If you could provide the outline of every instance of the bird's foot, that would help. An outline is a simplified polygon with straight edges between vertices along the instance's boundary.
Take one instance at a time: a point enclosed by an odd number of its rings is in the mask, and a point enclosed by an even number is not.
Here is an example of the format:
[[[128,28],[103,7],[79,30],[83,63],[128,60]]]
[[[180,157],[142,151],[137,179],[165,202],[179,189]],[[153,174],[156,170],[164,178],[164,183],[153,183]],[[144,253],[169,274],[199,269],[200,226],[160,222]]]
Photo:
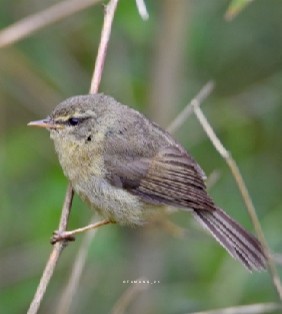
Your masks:
[[[53,236],[52,236],[50,241],[52,245],[53,245],[58,242],[65,241],[63,242],[68,242],[75,241],[75,237],[67,231],[61,231],[57,230],[53,232]]]

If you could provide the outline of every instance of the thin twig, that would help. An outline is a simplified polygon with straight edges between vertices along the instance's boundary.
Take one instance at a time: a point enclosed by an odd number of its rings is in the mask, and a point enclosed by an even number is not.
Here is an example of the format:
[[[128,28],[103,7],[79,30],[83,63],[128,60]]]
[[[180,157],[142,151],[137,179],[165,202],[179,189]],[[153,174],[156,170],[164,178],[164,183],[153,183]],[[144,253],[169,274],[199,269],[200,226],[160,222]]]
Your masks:
[[[0,48],[7,46],[20,40],[49,25],[57,22],[73,14],[83,10],[99,2],[101,0],[65,0],[52,6],[39,12],[26,17],[20,20],[4,29],[0,31]]]
[[[194,101],[193,106],[194,112],[199,121],[211,142],[222,157],[224,158],[230,169],[232,174],[233,175],[243,199],[259,240],[267,257],[267,262],[270,274],[274,285],[278,293],[280,300],[282,300],[282,287],[280,279],[275,265],[271,257],[270,251],[268,246],[254,206],[249,193],[246,186],[239,169],[235,161],[232,157],[230,153],[225,148],[222,144],[204,115],[201,110],[198,103]]]
[[[147,20],[149,19],[149,15],[147,10],[146,5],[144,0],[136,0],[136,3],[137,9],[140,15],[143,20]]]
[[[108,45],[111,33],[112,25],[113,20],[118,2],[118,0],[111,0],[105,8],[104,22],[101,33],[101,38],[99,46],[94,69],[89,93],[92,94],[97,93],[98,91],[101,80],[103,70],[108,47]],[[77,289],[82,272],[86,261],[88,249],[94,236],[95,232],[90,232],[85,235],[80,250],[78,253],[71,272],[71,276],[69,281],[64,291],[64,294],[62,300],[59,304],[58,309],[58,313],[68,313],[68,309],[70,308],[73,297]],[[65,311],[61,311],[62,308]],[[91,221],[94,219],[92,217]]]
[[[41,278],[35,294],[28,311],[27,314],[33,314],[37,313],[44,295],[47,287],[52,276],[58,260],[65,246],[65,242],[63,241],[57,243],[54,245],[51,253]],[[66,230],[66,228],[69,216],[73,198],[73,191],[71,186],[69,183],[67,190],[62,210],[59,226],[58,230],[62,231]]]
[[[256,304],[241,306],[230,307],[222,309],[212,310],[197,312],[189,313],[192,314],[264,314],[280,310],[282,309],[282,304],[276,303],[259,303],[261,304]]]
[[[117,301],[113,308],[112,313],[113,314],[123,314],[130,303],[139,293],[140,292],[145,290],[149,288],[151,284],[145,283],[138,283],[141,282],[145,282],[149,281],[145,278],[142,277],[136,280],[137,283],[135,283],[131,284],[129,288],[125,290],[125,291]]]
[[[210,95],[214,88],[214,82],[210,81],[204,85],[199,92],[190,102],[177,116],[170,124],[166,129],[167,131],[171,133],[175,133],[193,112],[193,104],[200,104]]]
[[[106,219],[105,220],[99,221],[91,224],[91,223],[86,226],[69,231],[60,232],[60,231],[55,233],[55,236],[53,237],[51,242],[52,244],[63,240],[67,240],[71,241],[74,240],[74,236],[80,233],[83,233],[87,231],[96,229],[104,225],[113,223],[110,220]]]
[[[94,73],[92,78],[90,90],[90,94],[94,94],[98,92],[98,90],[100,83],[102,75],[105,59],[111,32],[112,24],[118,0],[111,0],[107,6],[105,7],[105,11],[104,24],[102,30],[100,43],[96,60],[94,69]]]

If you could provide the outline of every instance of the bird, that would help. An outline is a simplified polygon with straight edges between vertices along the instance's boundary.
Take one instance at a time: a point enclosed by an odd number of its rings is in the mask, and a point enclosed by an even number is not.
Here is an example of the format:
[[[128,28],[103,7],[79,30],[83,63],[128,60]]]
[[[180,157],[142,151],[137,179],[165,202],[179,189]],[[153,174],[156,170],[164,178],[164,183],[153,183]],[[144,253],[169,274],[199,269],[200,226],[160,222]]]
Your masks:
[[[162,211],[169,206],[192,214],[196,219],[233,258],[238,261],[250,271],[260,271],[266,268],[266,256],[260,242],[222,209],[216,205],[207,192],[205,181],[206,177],[203,170],[185,149],[169,133],[137,111],[119,102],[112,97],[101,93],[70,97],[56,106],[49,116],[42,120],[32,121],[27,125],[42,127],[48,130],[53,141],[63,173],[69,180],[74,190],[83,201],[108,221],[122,225],[141,226],[149,222],[154,213]]]

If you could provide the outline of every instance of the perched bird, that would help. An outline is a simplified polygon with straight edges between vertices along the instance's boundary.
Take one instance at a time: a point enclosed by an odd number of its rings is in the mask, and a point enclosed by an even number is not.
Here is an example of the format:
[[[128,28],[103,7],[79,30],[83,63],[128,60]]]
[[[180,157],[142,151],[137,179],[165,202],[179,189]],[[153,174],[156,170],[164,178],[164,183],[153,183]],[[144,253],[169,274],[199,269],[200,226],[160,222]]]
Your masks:
[[[46,119],[30,122],[29,125],[43,127],[49,130],[64,173],[69,180],[76,193],[92,208],[98,211],[100,215],[114,222],[124,225],[141,225],[150,220],[150,216],[168,205],[178,208],[183,211],[191,212],[194,216],[228,252],[233,257],[244,265],[249,270],[261,270],[265,268],[266,258],[259,241],[219,208],[208,195],[206,190],[204,173],[200,167],[181,145],[174,140],[170,134],[138,112],[120,103],[111,97],[103,94],[75,96],[60,103]]]

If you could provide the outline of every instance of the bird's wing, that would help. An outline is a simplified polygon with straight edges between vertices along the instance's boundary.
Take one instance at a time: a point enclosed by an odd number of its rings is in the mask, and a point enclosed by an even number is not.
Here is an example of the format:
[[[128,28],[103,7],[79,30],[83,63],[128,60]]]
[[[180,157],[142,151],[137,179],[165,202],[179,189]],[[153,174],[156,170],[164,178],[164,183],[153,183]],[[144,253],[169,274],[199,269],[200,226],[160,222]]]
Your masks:
[[[106,161],[106,166],[108,170],[107,180],[113,185],[127,190],[131,193],[138,196],[145,202],[155,204],[165,204],[178,207],[191,208],[197,210],[214,210],[214,204],[207,194],[202,172],[200,168],[184,149],[178,145],[173,145],[161,148],[151,157],[143,157],[139,155],[129,157],[123,152],[124,156],[113,156]]]

